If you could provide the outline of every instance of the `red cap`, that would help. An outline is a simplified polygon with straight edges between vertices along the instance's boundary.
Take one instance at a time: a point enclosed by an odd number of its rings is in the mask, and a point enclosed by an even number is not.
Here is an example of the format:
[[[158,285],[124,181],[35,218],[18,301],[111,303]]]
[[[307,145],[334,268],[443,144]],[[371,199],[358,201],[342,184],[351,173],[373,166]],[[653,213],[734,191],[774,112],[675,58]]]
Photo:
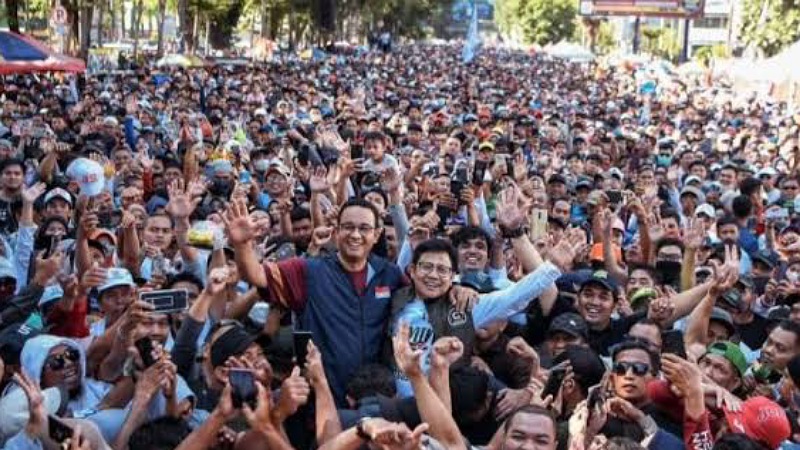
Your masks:
[[[778,404],[763,396],[750,398],[743,403],[740,411],[736,412],[724,409],[726,419],[732,431],[738,433],[743,433],[751,438],[767,445],[772,449],[776,449],[791,435],[791,427],[785,412]]]

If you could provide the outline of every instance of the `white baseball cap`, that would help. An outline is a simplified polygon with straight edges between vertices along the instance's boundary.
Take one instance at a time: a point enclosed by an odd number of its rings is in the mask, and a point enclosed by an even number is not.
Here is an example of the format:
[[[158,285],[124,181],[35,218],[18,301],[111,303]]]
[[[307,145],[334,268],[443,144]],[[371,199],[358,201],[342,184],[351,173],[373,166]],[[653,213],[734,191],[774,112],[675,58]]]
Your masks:
[[[105,186],[105,176],[103,167],[98,163],[92,160],[85,158],[78,158],[70,164],[66,171],[68,177],[79,184],[81,193],[90,196],[94,196],[100,194],[103,190]]]

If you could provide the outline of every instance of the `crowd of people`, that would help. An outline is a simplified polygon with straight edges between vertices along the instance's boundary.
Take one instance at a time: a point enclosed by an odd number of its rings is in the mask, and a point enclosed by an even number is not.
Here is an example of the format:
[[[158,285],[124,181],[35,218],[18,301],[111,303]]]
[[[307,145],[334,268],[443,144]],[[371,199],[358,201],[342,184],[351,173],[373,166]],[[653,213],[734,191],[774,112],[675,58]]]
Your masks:
[[[136,71],[92,76],[7,76],[0,91],[0,447],[9,450],[49,448],[134,450],[167,449],[515,449],[800,449],[800,148],[797,143],[800,117],[784,103],[731,90],[714,82],[661,76],[626,66],[575,65],[546,57],[485,47],[473,62],[462,65],[458,47],[415,44],[355,55],[333,55],[318,61],[285,60],[265,65]]]

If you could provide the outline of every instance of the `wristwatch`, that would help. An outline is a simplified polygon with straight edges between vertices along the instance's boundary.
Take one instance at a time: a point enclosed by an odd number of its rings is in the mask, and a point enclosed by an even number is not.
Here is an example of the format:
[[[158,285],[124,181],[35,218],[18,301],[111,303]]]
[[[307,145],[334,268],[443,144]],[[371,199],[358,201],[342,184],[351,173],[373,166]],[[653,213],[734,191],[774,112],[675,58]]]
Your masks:
[[[513,239],[518,238],[524,236],[526,232],[526,228],[524,226],[520,226],[514,229],[506,229],[505,227],[501,227],[500,231],[503,238],[508,239]]]
[[[363,417],[357,422],[356,429],[357,436],[368,443],[372,440],[372,436],[371,436],[365,431],[364,426],[366,422],[373,419],[372,417]]]

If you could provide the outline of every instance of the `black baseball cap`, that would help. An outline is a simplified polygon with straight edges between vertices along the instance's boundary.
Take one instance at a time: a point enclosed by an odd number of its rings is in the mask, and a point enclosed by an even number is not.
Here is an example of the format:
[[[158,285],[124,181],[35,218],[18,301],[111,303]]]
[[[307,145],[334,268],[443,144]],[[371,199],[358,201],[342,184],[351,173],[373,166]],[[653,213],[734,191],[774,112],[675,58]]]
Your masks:
[[[766,250],[760,250],[752,255],[751,258],[753,262],[759,261],[763,263],[772,269],[776,266],[778,261],[772,253]]]
[[[557,365],[568,360],[571,367],[576,381],[580,384],[583,392],[588,393],[589,388],[600,383],[606,371],[606,368],[601,358],[591,348],[582,346],[570,345],[560,354],[553,360],[553,366]]]
[[[610,276],[607,271],[603,270],[598,270],[593,272],[590,277],[584,280],[581,284],[580,289],[583,290],[586,286],[591,285],[595,285],[600,286],[612,292],[616,296],[618,288],[616,283]]]
[[[248,333],[242,325],[235,324],[226,331],[221,334],[213,343],[210,350],[210,359],[213,367],[218,367],[224,365],[228,358],[240,355],[246,351],[248,347],[258,339],[257,335]]]
[[[579,314],[567,312],[559,315],[553,319],[548,329],[548,335],[552,335],[558,332],[562,332],[574,337],[582,338],[588,342],[588,327],[584,319]]]

